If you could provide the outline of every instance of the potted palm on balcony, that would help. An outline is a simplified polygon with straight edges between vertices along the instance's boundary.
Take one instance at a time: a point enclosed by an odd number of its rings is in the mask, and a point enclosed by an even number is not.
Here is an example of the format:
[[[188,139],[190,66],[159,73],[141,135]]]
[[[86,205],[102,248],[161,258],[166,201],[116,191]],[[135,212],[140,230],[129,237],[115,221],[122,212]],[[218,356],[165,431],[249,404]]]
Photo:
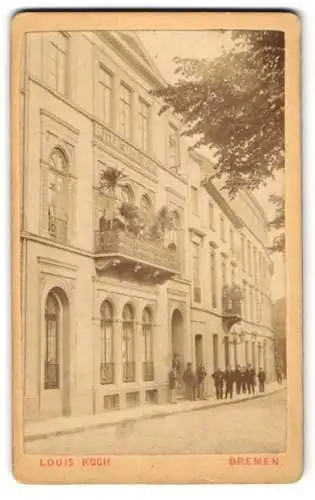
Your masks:
[[[117,188],[123,186],[126,179],[125,175],[122,171],[115,167],[107,167],[102,170],[100,174],[99,190],[106,190],[109,195],[113,200],[114,207],[111,216],[109,220],[109,226],[111,230],[115,226],[120,226],[121,222],[117,217],[118,208],[117,205],[118,198],[117,195]]]

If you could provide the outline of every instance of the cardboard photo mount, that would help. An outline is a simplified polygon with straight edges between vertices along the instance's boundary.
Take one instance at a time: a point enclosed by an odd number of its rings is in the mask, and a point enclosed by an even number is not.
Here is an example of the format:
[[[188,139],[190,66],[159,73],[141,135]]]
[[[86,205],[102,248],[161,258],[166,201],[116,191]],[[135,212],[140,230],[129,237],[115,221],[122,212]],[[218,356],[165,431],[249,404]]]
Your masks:
[[[14,375],[14,453],[13,474],[18,481],[25,483],[126,483],[170,484],[227,483],[288,483],[298,481],[303,471],[302,354],[301,215],[301,130],[300,107],[300,20],[296,14],[284,12],[129,12],[71,12],[19,13],[12,19],[11,94],[12,188],[12,266]],[[262,460],[254,465],[251,456],[243,455],[236,456],[223,454],[211,455],[118,456],[106,457],[106,467],[86,467],[82,465],[82,457],[73,456],[73,466],[43,467],[40,463],[41,456],[25,454],[23,448],[23,373],[22,369],[23,347],[21,332],[20,228],[21,194],[20,87],[21,49],[24,37],[27,33],[43,31],[84,31],[107,30],[276,30],[285,32],[285,157],[286,243],[287,349],[287,442],[286,451],[277,455],[273,463]]]

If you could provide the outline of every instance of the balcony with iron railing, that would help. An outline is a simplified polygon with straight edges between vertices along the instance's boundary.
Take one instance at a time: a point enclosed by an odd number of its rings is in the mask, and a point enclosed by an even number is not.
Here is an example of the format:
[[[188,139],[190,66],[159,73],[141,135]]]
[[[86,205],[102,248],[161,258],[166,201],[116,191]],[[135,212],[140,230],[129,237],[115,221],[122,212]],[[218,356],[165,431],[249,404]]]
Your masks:
[[[151,361],[144,361],[142,366],[143,372],[143,380],[146,381],[153,381],[154,379],[154,363]]]
[[[235,284],[231,286],[227,285],[223,287],[222,292],[222,317],[224,325],[226,331],[229,331],[234,324],[242,320],[242,306],[241,308],[242,301],[242,294],[241,290],[239,286]]]
[[[46,361],[45,364],[44,388],[47,390],[48,389],[55,389],[59,388],[59,364],[57,363],[53,363],[49,361]]]
[[[95,241],[94,254],[96,269],[99,274],[112,273],[132,277],[141,281],[151,281],[155,283],[162,283],[179,273],[180,265],[179,253],[177,248],[166,248],[161,241],[151,241],[136,235],[129,231],[116,229],[107,229],[104,231],[95,231]]]
[[[135,362],[131,361],[127,362],[124,362],[123,365],[123,382],[134,382],[136,377],[136,366]]]
[[[100,382],[102,385],[109,384],[113,384],[114,382],[114,363],[101,363],[100,366]]]

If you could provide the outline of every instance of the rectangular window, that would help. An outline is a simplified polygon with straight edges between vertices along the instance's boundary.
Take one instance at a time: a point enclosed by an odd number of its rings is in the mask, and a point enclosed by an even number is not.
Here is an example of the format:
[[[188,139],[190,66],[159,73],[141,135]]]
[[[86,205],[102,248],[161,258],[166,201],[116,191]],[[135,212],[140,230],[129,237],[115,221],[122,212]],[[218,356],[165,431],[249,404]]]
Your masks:
[[[256,290],[256,319],[259,324],[261,320],[261,310],[260,305],[259,294]]]
[[[157,404],[158,402],[158,390],[156,389],[149,389],[145,391],[145,402],[148,403],[153,404]]]
[[[252,341],[252,364],[255,371],[256,369],[256,352],[255,341]]]
[[[110,124],[111,120],[112,108],[111,110],[112,102],[112,75],[104,68],[101,65],[99,68],[98,91],[98,115],[101,121],[108,125]]]
[[[198,190],[196,187],[192,186],[191,187],[191,195],[192,211],[194,215],[198,215]]]
[[[227,264],[225,258],[222,258],[222,287],[224,287],[227,283]]]
[[[243,313],[244,319],[247,319],[248,312],[247,307],[247,286],[245,281],[243,281]]]
[[[131,137],[131,99],[132,93],[130,89],[123,84],[121,84],[120,89],[120,133],[129,140]]]
[[[220,230],[221,240],[224,241],[225,241],[225,224],[224,217],[221,213],[220,218]]]
[[[217,299],[216,280],[216,258],[215,253],[213,250],[211,253],[211,266],[210,264],[211,272],[211,290],[212,308],[216,309],[217,305]]]
[[[236,273],[235,266],[232,265],[231,268],[231,283],[234,285],[236,282]]]
[[[261,253],[260,252],[259,259],[259,272],[260,286],[263,287],[263,258]]]
[[[139,145],[144,151],[148,151],[149,147],[149,105],[146,103],[141,99],[139,101]]]
[[[241,236],[241,260],[243,272],[245,270],[246,266],[245,249],[245,240],[244,236]]]
[[[193,273],[194,301],[200,303],[201,301],[200,277],[200,245],[196,243],[193,243]]]
[[[213,371],[216,371],[218,368],[219,353],[218,351],[219,347],[218,336],[217,334],[213,334]]]
[[[249,363],[249,342],[247,339],[245,342],[245,361],[246,367]]]
[[[224,351],[225,369],[227,369],[230,365],[230,351],[229,340],[227,336],[225,337],[224,338]]]
[[[64,95],[66,94],[67,84],[68,51],[68,40],[67,36],[59,32],[55,34],[53,39],[50,43],[49,59],[49,63],[50,68],[49,75],[50,85],[58,92]]]
[[[249,317],[250,315],[250,319],[252,322],[254,318],[253,317],[253,291],[252,287],[249,287],[249,304],[250,312]]]
[[[208,207],[208,224],[210,228],[214,230],[214,206],[212,202],[209,202]]]
[[[103,402],[104,406],[104,410],[108,410],[119,409],[119,395],[117,394],[113,394],[115,395],[104,396]]]
[[[234,254],[235,247],[234,242],[234,232],[232,228],[230,228],[230,249],[232,254]]]
[[[253,251],[253,267],[254,277],[256,281],[257,279],[257,250],[254,246]]]
[[[251,244],[248,240],[247,245],[247,249],[248,265],[248,270],[250,277],[252,274],[252,267],[251,250]]]
[[[178,132],[175,128],[170,125],[169,127],[168,140],[168,162],[170,169],[177,171],[179,169],[180,161],[180,160],[179,137]]]

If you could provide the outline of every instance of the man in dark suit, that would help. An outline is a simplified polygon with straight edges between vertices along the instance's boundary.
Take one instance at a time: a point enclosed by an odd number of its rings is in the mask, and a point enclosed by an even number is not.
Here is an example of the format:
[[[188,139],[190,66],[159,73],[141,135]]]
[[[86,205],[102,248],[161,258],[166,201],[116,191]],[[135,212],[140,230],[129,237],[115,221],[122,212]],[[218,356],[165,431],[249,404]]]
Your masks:
[[[265,384],[266,376],[265,371],[261,368],[260,368],[257,376],[259,383],[259,392],[264,392],[265,388]]]
[[[235,379],[234,378],[234,373],[231,369],[229,366],[225,372],[225,399],[227,399],[229,394],[230,399],[232,399],[233,395],[233,384]]]
[[[239,365],[238,364],[234,373],[234,377],[236,386],[236,393],[238,396],[241,392],[242,380],[242,374],[241,369]]]
[[[255,370],[254,369],[251,364],[248,365],[247,376],[247,385],[248,393],[251,394],[255,394],[256,376]]]
[[[247,385],[246,382],[246,368],[244,365],[241,370],[241,385],[242,393],[245,394],[246,392]]]
[[[196,394],[198,382],[197,381],[197,377],[192,368],[192,363],[188,363],[186,369],[184,373],[183,380],[186,386],[186,391],[187,399],[196,401]]]
[[[223,399],[223,389],[224,379],[224,375],[223,371],[219,368],[212,374],[212,378],[214,379],[214,383],[216,391],[216,398],[219,399]]]

